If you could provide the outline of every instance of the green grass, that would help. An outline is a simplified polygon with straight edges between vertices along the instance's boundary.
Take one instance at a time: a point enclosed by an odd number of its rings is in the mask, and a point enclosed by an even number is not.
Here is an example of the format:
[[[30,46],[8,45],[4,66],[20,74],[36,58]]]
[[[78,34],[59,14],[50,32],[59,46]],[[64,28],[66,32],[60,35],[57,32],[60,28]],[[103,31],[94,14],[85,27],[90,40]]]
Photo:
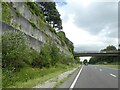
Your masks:
[[[23,69],[19,72],[14,73],[13,76],[9,76],[7,73],[7,71],[3,71],[3,75],[2,80],[3,78],[3,87],[12,88],[30,88],[43,83],[48,80],[60,74],[73,68],[79,66],[75,64],[73,65],[68,65],[70,66],[66,65],[60,64],[56,67],[44,68],[43,69],[35,68],[28,67]]]
[[[54,86],[54,89],[58,87],[63,83],[75,72],[80,68],[78,67],[75,71],[70,74],[65,78],[63,79]]]
[[[115,68],[119,69],[118,68],[120,69],[120,65],[100,65],[98,66],[103,66],[108,67]]]

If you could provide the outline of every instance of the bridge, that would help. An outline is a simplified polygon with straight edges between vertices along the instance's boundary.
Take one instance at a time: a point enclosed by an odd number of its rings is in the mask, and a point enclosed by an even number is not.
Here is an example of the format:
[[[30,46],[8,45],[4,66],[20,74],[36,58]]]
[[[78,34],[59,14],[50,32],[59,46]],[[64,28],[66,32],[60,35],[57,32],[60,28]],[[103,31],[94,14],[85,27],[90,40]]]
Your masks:
[[[81,57],[94,56],[92,57],[97,56],[116,56],[120,55],[120,52],[116,51],[112,52],[75,52],[74,55],[76,57]]]

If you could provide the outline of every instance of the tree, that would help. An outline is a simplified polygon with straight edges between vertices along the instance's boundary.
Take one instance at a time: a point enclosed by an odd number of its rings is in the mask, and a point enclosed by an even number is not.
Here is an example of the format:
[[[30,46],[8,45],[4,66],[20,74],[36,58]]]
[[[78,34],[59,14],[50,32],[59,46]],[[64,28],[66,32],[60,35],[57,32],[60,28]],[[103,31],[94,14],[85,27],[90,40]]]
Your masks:
[[[56,10],[56,6],[55,2],[38,2],[38,4],[40,8],[40,9],[44,15],[49,24],[50,24],[54,27],[52,28],[57,28],[59,30],[63,29],[62,28],[62,21],[60,17],[60,15],[57,9]]]
[[[90,58],[89,63],[90,64],[95,64],[97,60],[95,59],[97,58],[94,57]]]
[[[88,63],[86,58],[83,62],[83,64],[87,65],[86,64]]]
[[[63,31],[59,31],[57,34],[61,40],[62,46],[65,46],[65,43],[67,45],[70,52],[75,53],[73,52],[74,50],[74,46],[72,42],[68,39]]]
[[[114,56],[106,56],[104,57],[92,57],[89,62],[91,64],[101,63],[102,64],[105,62],[109,63],[118,62],[118,58]],[[106,52],[112,52],[117,51],[116,47],[112,45],[110,45],[105,48],[101,50],[101,52],[105,51]]]
[[[107,46],[105,49],[100,50],[103,51],[113,51],[111,52],[116,51],[117,51],[116,47],[112,45]]]

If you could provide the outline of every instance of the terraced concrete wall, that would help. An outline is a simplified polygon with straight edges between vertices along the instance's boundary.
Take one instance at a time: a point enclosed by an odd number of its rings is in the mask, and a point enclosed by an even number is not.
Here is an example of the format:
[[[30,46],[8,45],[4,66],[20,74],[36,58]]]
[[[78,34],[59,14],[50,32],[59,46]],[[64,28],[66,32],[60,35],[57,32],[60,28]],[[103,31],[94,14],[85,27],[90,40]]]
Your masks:
[[[24,2],[13,2],[13,5],[10,7],[11,11],[11,16],[10,23],[9,25],[3,22],[0,22],[2,25],[2,31],[3,33],[10,30],[14,31],[18,31],[24,33],[27,39],[27,42],[28,46],[34,49],[39,52],[40,51],[40,47],[49,41],[50,41],[54,42],[59,49],[60,51],[61,52],[67,55],[71,55],[71,54],[68,49],[66,44],[64,47],[63,45],[62,47],[61,42],[58,36],[54,33],[49,30],[48,25],[48,24],[44,22],[41,19],[41,21],[44,25],[44,26],[39,24],[38,21],[40,18],[34,14],[32,13],[31,12],[29,8],[28,8]],[[38,27],[38,28],[33,27],[33,24],[32,26],[31,22]]]

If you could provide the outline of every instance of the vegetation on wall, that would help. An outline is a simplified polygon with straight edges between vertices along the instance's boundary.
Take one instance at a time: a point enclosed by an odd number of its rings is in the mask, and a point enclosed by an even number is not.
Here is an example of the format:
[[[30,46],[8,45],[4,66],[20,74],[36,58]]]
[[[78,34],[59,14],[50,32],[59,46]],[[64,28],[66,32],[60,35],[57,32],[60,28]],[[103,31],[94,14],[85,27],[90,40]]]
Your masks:
[[[43,15],[43,14],[40,13],[38,5],[34,2],[26,2],[26,4],[29,8],[32,14],[36,14],[35,15],[40,17],[44,22],[45,20],[45,19]]]
[[[38,29],[38,27],[37,27],[35,23],[34,25],[34,23],[30,21],[29,23],[31,24],[34,29]]]
[[[74,47],[72,42],[68,39],[63,31],[61,31],[56,34],[60,37],[62,45],[64,46],[66,44],[69,50],[69,51],[73,53]]]
[[[43,31],[45,31],[46,24],[41,20],[43,19],[38,18],[37,21],[38,26],[39,26],[43,27],[41,28],[45,30]]]
[[[81,64],[80,59],[79,57],[74,57],[76,63],[77,63]]]
[[[2,86],[5,87],[14,86],[16,83],[21,82],[26,82],[32,79],[36,80],[36,77],[42,77],[47,74],[55,73],[61,69],[63,71],[68,67],[71,65],[71,67],[74,63],[78,63],[74,60],[73,55],[69,55],[71,56],[62,53],[57,47],[55,43],[56,41],[51,40],[54,42],[47,41],[50,43],[44,43],[43,47],[40,48],[40,52],[38,52],[29,47],[28,47],[27,43],[26,39],[27,40],[23,33],[17,32],[8,31],[8,32],[3,33],[2,38],[2,66],[3,76],[2,80],[3,82]],[[62,28],[62,23],[58,11],[56,10],[55,3],[50,4],[46,7],[48,10],[48,6],[54,4],[54,6],[49,9],[49,14],[48,15],[47,18],[48,22],[50,20],[49,24],[47,24],[48,25],[48,29],[53,33],[54,33],[59,36],[59,37],[64,45],[62,46],[66,46],[68,47],[70,52],[73,52],[73,45],[66,37],[64,32],[60,32],[57,34],[54,28],[56,25],[57,23],[57,28],[60,29]],[[33,28],[38,29],[39,27],[43,30],[45,31],[46,26],[46,21],[43,14],[40,12],[40,8],[38,7],[37,3],[33,2],[26,2],[26,4],[29,8],[32,13],[38,16],[37,21],[37,26],[32,19],[35,17],[33,17],[31,18],[30,23],[31,24]],[[8,24],[10,24],[11,16],[11,11],[9,7],[9,5],[11,5],[10,7],[12,7],[14,3],[10,4],[6,3],[8,2],[2,2],[2,7],[3,11],[2,12],[3,16],[2,21]],[[11,25],[17,27],[22,28],[21,25],[18,24],[13,22]],[[19,11],[15,8],[15,12],[18,16],[21,15]],[[53,20],[54,22],[53,28],[52,26],[50,26],[50,22],[51,24]],[[50,10],[51,8],[53,11]],[[44,79],[47,80],[47,79],[48,78]],[[49,17],[50,15],[50,18],[48,18]],[[52,75],[49,77],[50,78]]]
[[[3,78],[3,87],[8,87],[6,86],[14,85],[17,79],[18,82],[19,80],[19,78],[15,78],[14,80],[14,75],[16,75],[16,73],[20,72],[24,69],[28,67],[35,69],[33,68],[44,68],[57,67],[61,64],[68,65],[74,64],[75,62],[73,58],[73,56],[69,56],[63,55],[63,54],[59,52],[59,50],[56,46],[56,45],[51,43],[47,43],[41,48],[40,53],[39,53],[32,49],[28,47],[26,41],[25,37],[23,33],[17,32],[7,31],[9,32],[5,32],[2,36],[2,60]],[[26,79],[26,75],[24,78],[23,76],[21,81],[25,81],[31,79],[30,77]]]
[[[2,21],[8,24],[10,24],[11,12],[11,11],[7,2],[2,2]]]
[[[27,47],[25,43],[25,41],[22,34],[20,33],[7,32],[3,34],[2,37],[2,67],[5,68],[9,69],[10,71],[13,70],[11,71],[16,71],[20,69],[25,63],[23,62],[26,62],[29,58],[26,57],[27,51]]]
[[[52,28],[49,24],[48,26],[49,30],[57,35],[57,34],[54,28]]]
[[[47,43],[49,44],[45,44],[44,47],[41,48],[40,52],[39,59],[34,60],[32,64],[35,68],[36,66],[41,68],[44,67],[56,66],[57,63],[68,64],[74,62],[73,57],[69,56],[66,56],[60,53],[58,48],[57,48],[55,44]]]

